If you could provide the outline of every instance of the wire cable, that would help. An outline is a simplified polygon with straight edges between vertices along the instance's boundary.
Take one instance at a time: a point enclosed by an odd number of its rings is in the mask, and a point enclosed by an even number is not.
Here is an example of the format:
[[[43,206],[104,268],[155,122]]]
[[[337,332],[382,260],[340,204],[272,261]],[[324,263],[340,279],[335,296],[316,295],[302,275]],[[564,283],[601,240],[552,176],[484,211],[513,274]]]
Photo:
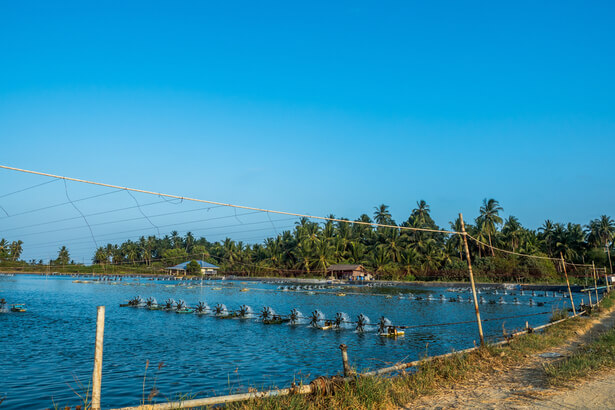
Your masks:
[[[251,210],[261,212],[267,212],[285,215],[337,222],[398,229],[403,230],[418,231],[461,235],[461,232],[435,229],[410,227],[359,221],[350,221],[343,219],[318,216],[306,214],[302,214],[283,211],[269,210],[261,208],[200,199],[156,192],[141,189],[125,187],[81,179],[62,176],[1,165],[0,168],[19,172],[56,178],[87,184],[107,187],[116,189],[142,193],[164,197],[189,201],[205,203],[233,208]]]
[[[65,193],[68,200],[77,212],[81,215],[89,230],[93,241],[96,247],[98,247],[97,243],[95,238],[91,227],[87,219],[77,206],[74,203],[71,199],[68,193],[67,184],[65,179],[64,181]]]

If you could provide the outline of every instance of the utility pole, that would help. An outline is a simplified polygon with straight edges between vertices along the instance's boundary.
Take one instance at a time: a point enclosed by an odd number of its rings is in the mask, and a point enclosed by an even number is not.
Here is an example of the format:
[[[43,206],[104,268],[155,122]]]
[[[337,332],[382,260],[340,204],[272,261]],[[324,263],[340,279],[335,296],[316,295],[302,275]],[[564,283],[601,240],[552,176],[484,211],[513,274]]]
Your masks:
[[[465,225],[463,219],[462,213],[459,213],[459,216],[461,225],[465,251],[467,259],[468,266],[471,285],[473,295],[474,303],[475,310],[479,333],[481,347],[484,345],[484,338],[478,303],[477,295],[475,285],[472,268],[471,261],[467,239],[467,234],[465,229]]]

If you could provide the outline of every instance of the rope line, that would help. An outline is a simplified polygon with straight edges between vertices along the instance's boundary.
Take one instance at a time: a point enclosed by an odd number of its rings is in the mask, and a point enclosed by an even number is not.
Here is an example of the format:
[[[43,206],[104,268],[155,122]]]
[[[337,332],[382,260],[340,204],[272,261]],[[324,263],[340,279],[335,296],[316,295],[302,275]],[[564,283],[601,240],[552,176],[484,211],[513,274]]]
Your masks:
[[[50,221],[16,227],[7,229],[3,229],[3,232],[18,230],[35,227],[74,220],[80,219],[80,215],[75,217],[63,218]],[[110,210],[86,214],[87,217],[96,216],[117,212],[133,209],[138,207],[136,205],[128,207],[118,208]],[[152,202],[141,205],[143,207],[164,203],[169,201],[164,200],[160,201]],[[179,211],[176,213],[186,212],[188,211]],[[199,208],[202,209],[210,209],[208,208]],[[173,212],[168,214],[174,214]]]
[[[153,223],[149,217],[145,214],[136,198],[131,192],[127,190],[126,192],[131,196],[137,205],[139,211],[143,216],[156,230],[158,234],[159,237],[160,235],[160,230],[158,226]]]
[[[114,191],[99,194],[74,200],[61,203],[44,207],[34,209],[26,211],[21,212],[16,214],[12,214],[11,217],[19,216],[36,212],[66,205],[72,202],[79,202],[100,197],[113,194],[122,191],[119,189]],[[8,217],[2,217],[1,219],[5,219]]]
[[[93,241],[96,247],[98,247],[97,243],[95,238],[91,227],[87,219],[77,206],[74,203],[71,199],[68,193],[67,184],[65,179],[64,181],[65,193],[68,200],[77,212],[81,215],[87,226],[90,232]]]
[[[25,188],[15,191],[5,194],[1,195],[0,198],[2,198],[15,194],[22,192],[38,187],[54,182],[55,182],[59,179],[54,179],[41,183]]]
[[[466,233],[467,237],[473,240],[477,243],[491,249],[501,252],[514,255],[525,257],[538,259],[549,260],[559,262],[561,262],[561,259],[552,257],[545,256],[524,254],[495,247],[479,240],[468,233]],[[568,264],[574,266],[590,267],[593,265],[583,264],[577,264],[570,262],[565,262]]]
[[[35,171],[0,165],[0,168],[25,173],[67,180],[75,182],[112,188],[120,190],[124,190],[169,198],[222,206],[233,208],[272,213],[306,218],[337,222],[388,228],[393,228],[403,230],[418,231],[461,235],[461,232],[435,229],[410,227],[366,222],[360,221],[350,221],[343,219],[326,217],[282,211],[270,210],[261,208],[227,203],[181,196],[177,195],[161,193],[152,191],[115,185],[75,178],[62,176]]]
[[[214,229],[222,229],[246,225],[255,225],[268,223],[266,221],[260,221],[256,222],[253,222],[241,224],[227,225],[221,225],[217,226],[192,229],[190,230],[195,232],[208,231]],[[82,243],[84,242],[71,242],[84,239],[89,237],[78,237],[76,238],[72,238],[67,241],[63,240],[59,242],[39,242],[28,246],[32,248],[40,247],[55,243],[64,243],[66,242],[74,244]],[[174,226],[190,224],[196,222],[206,222],[219,219],[230,218],[233,216],[226,216],[222,217],[218,217],[193,221],[164,225],[160,225],[161,228],[176,227]],[[98,235],[99,238],[107,237],[112,235],[136,232],[141,232],[145,229],[154,229],[152,228],[137,228],[139,229],[134,229],[106,234]],[[278,222],[293,220],[295,218],[281,218],[281,219],[274,220]],[[130,239],[123,237],[107,239],[110,241],[124,239]],[[245,231],[233,232],[236,233],[251,232],[255,230],[243,230]],[[91,225],[93,226],[105,225],[109,223],[100,223],[98,224]],[[267,228],[257,230],[264,230],[269,228]],[[143,235],[138,235],[135,237],[139,237]],[[77,228],[69,228],[73,230]],[[143,219],[140,216],[138,219]],[[212,235],[218,235],[217,233]]]

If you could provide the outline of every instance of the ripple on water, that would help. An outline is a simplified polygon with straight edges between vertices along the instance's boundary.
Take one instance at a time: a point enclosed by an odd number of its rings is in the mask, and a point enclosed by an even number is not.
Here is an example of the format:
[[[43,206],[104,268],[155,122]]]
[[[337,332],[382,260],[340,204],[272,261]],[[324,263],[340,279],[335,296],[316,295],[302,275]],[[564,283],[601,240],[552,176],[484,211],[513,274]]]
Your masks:
[[[384,315],[394,324],[414,325],[472,320],[474,313],[471,303],[445,303],[408,297],[387,299],[382,294],[429,295],[450,297],[467,296],[463,289],[401,287],[397,289],[351,287],[344,290],[346,297],[337,297],[334,289],[313,289],[313,295],[303,291],[276,291],[278,285],[254,284],[231,287],[222,283],[189,289],[185,286],[166,287],[171,282],[149,282],[143,286],[126,280],[121,285],[72,283],[72,278],[18,276],[0,279],[0,287],[4,299],[28,303],[28,312],[21,314],[0,314],[0,395],[7,395],[2,408],[39,408],[73,406],[81,403],[76,393],[83,394],[91,376],[95,327],[96,305],[106,305],[106,313],[102,397],[104,407],[136,405],[151,392],[155,381],[159,393],[153,400],[160,402],[182,394],[209,395],[244,391],[249,387],[287,386],[295,378],[309,380],[324,373],[330,375],[340,372],[339,343],[346,343],[352,365],[361,369],[374,368],[403,359],[413,360],[425,354],[437,354],[472,346],[476,336],[475,324],[407,329],[406,337],[395,339],[377,337],[372,325],[365,334],[355,333],[353,322],[361,312],[374,321]],[[222,303],[231,311],[248,304],[257,317],[266,305],[286,316],[294,307],[305,314],[298,325],[261,325],[256,318],[237,320],[216,319],[213,315],[183,315],[170,312],[118,307],[136,295],[161,301],[182,299],[192,306],[203,300],[211,306]],[[531,294],[515,295],[521,304],[481,304],[481,312],[484,318],[536,312],[542,308],[526,304]],[[308,327],[309,315],[317,309],[328,319],[334,319],[337,312],[345,312],[343,329],[322,331]],[[501,335],[501,321],[484,324],[485,335],[492,337]],[[524,327],[526,318],[506,320],[506,330]],[[535,326],[548,320],[548,316],[529,316],[530,325]],[[239,292],[243,286],[250,288],[250,292]],[[551,311],[553,304],[541,309]],[[487,298],[494,297],[486,290]],[[502,295],[511,301],[513,296]],[[146,373],[144,364],[150,363]]]

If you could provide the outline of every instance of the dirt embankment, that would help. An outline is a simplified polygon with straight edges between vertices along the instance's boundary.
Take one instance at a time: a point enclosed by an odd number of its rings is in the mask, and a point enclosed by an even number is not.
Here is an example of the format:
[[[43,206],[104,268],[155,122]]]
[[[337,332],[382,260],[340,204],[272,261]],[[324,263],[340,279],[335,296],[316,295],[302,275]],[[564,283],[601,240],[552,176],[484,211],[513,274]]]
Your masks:
[[[545,366],[568,357],[580,347],[590,342],[606,331],[615,328],[615,309],[600,319],[586,318],[589,322],[585,331],[579,331],[574,339],[563,345],[529,357],[523,364],[513,368],[496,368],[490,376],[465,380],[451,389],[418,399],[404,407],[408,409],[450,409],[457,408],[512,409],[558,409],[562,408],[587,409],[615,409],[615,371],[605,371],[583,380],[577,380],[566,388],[556,388],[551,386],[544,370]]]

